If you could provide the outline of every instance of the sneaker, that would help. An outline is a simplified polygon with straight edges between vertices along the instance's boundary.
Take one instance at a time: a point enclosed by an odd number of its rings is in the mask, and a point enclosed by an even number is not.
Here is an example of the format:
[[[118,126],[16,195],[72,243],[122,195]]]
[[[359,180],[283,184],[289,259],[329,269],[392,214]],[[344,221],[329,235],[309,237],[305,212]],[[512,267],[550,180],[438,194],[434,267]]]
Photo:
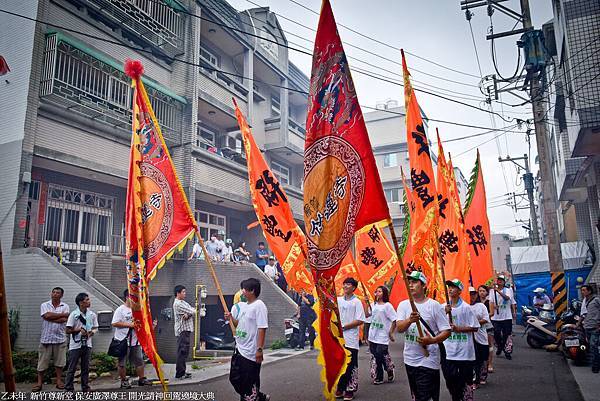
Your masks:
[[[394,372],[393,370],[389,372],[388,373],[388,382],[390,382],[390,383],[394,381],[395,377],[394,376]]]
[[[354,399],[354,392],[348,391],[346,391],[343,396],[343,400],[346,401],[350,401]]]
[[[499,356],[502,352],[502,350],[501,349],[497,349],[496,352],[496,356]]]
[[[312,345],[309,347],[311,351],[314,350],[314,346]]]
[[[487,383],[485,380],[481,380],[479,384],[482,385],[486,385]]]
[[[512,357],[510,353],[505,353],[505,356],[507,360],[512,360]]]
[[[338,390],[335,393],[335,398],[342,398],[344,397],[344,393],[342,391]]]
[[[130,389],[131,387],[131,382],[130,384],[129,380],[125,379],[126,380],[122,380],[121,383],[120,388],[125,389]]]
[[[295,349],[295,351],[300,351],[304,350],[304,348],[299,346],[298,345]]]
[[[192,377],[191,373],[186,373],[182,376],[177,377],[179,376],[174,377],[177,379],[183,380],[184,379],[188,379]]]
[[[383,384],[383,380],[377,380],[377,379],[373,381],[374,386],[375,385],[379,385]]]
[[[145,377],[138,379],[138,386],[147,386],[152,385],[152,382]]]

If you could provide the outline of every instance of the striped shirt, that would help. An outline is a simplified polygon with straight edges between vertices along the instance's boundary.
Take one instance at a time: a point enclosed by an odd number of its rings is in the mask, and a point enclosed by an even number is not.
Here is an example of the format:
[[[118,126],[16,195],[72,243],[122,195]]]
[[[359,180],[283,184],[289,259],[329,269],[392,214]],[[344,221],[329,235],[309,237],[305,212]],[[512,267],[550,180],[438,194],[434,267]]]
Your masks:
[[[175,299],[173,306],[173,312],[175,317],[174,322],[174,326],[175,336],[179,336],[181,332],[186,331],[193,332],[194,328],[194,317],[196,310],[190,306],[187,302],[183,300]],[[188,314],[193,315],[189,318],[184,320],[184,315]]]
[[[59,323],[47,320],[42,317],[42,328],[40,342],[42,344],[58,344],[66,342],[66,336],[65,332],[66,322]],[[51,300],[40,305],[40,316],[42,316],[48,312],[61,314],[63,313],[70,314],[70,309],[67,304],[61,302],[56,308],[54,306]]]

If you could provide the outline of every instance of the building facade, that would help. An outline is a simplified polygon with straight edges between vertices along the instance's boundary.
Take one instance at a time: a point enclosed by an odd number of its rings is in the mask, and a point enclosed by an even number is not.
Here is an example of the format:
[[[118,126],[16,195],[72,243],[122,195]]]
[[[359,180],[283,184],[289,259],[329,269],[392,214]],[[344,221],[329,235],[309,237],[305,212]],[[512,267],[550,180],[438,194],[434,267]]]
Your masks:
[[[11,12],[41,21],[36,23],[5,14],[0,15],[0,48],[11,69],[0,84],[0,105],[8,117],[0,122],[0,238],[5,254],[7,276],[16,272],[35,281],[37,268],[28,264],[33,254],[49,276],[47,282],[74,281],[73,287],[103,299],[102,307],[115,309],[126,283],[106,273],[107,265],[124,273],[125,206],[131,126],[132,88],[122,66],[127,58],[142,60],[146,88],[183,186],[205,239],[221,231],[235,242],[245,241],[252,252],[263,237],[259,228],[246,228],[257,219],[250,200],[245,156],[231,98],[235,98],[252,127],[255,139],[286,191],[295,216],[302,222],[302,176],[308,78],[288,60],[287,41],[274,13],[263,7],[239,12],[223,0],[26,0],[5,5]],[[208,270],[189,264],[181,253],[163,269],[152,285],[153,310],[165,310],[172,301],[172,284],[210,284]],[[274,288],[264,293],[282,305],[274,320],[282,320],[294,311],[285,294]],[[230,282],[228,297],[237,291],[240,279],[262,273],[246,269],[226,273],[227,268],[219,273]],[[21,314],[23,320],[39,321],[39,304],[46,299],[49,289],[33,296],[32,301]],[[28,294],[27,279],[8,288],[10,307],[22,305]],[[35,321],[30,331],[18,341],[19,347],[32,348],[36,342]],[[216,305],[216,290],[209,285],[208,303]],[[270,330],[269,339],[282,338],[283,330]],[[159,329],[172,323],[159,321]],[[64,299],[72,304],[73,292]]]

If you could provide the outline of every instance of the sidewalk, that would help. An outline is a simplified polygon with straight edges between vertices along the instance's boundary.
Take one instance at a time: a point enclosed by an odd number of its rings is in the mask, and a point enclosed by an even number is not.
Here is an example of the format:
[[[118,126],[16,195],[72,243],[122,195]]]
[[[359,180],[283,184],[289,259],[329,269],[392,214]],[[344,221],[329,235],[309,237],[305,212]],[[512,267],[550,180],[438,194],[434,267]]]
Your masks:
[[[197,384],[209,380],[228,375],[230,367],[230,357],[216,357],[218,358],[194,360],[187,362],[187,372],[191,373],[192,377],[188,379],[175,379],[175,363],[162,365],[164,377],[169,380],[169,385],[188,385]],[[100,377],[90,381],[90,385],[93,390],[101,391],[120,390],[120,381],[115,370],[110,377]],[[275,350],[269,350],[265,352],[263,366],[309,352],[309,350],[300,351],[296,351],[286,348]],[[17,392],[30,392],[33,384],[31,383],[17,383]],[[146,376],[153,381],[157,377],[152,366],[148,363],[145,367]],[[45,384],[42,391],[47,392],[54,391],[58,391],[53,384]],[[129,378],[133,388],[137,388],[137,378]],[[76,377],[75,390],[80,390],[80,385]]]
[[[567,362],[570,370],[577,383],[585,401],[600,401],[600,374],[592,373],[590,366],[575,366],[572,361],[568,360]]]

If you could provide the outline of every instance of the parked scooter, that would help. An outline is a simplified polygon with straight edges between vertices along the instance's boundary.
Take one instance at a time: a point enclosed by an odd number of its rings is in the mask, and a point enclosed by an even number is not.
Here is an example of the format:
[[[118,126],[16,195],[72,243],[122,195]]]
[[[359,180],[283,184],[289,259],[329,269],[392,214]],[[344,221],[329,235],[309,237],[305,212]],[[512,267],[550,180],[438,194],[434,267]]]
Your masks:
[[[546,322],[537,316],[530,316],[527,320],[526,327],[524,335],[528,335],[526,339],[529,346],[533,348],[541,348],[545,346],[557,343],[558,336],[555,331],[554,325]]]
[[[573,300],[569,305],[569,309],[561,315],[561,320],[563,324],[560,335],[561,335],[561,340],[562,350],[565,356],[574,361],[575,365],[584,365],[586,362],[589,345],[583,328],[577,325],[578,320],[581,307],[581,301],[577,300]]]
[[[284,332],[287,343],[289,348],[295,348],[299,345],[300,341],[299,321],[296,315],[292,315],[292,317],[284,319],[285,330]]]
[[[232,336],[229,330],[224,329],[229,323],[223,319],[218,319],[217,321],[221,326],[222,331],[216,332],[212,332],[201,334],[200,339],[206,343],[206,349],[221,350],[231,350],[235,349],[235,340]]]

